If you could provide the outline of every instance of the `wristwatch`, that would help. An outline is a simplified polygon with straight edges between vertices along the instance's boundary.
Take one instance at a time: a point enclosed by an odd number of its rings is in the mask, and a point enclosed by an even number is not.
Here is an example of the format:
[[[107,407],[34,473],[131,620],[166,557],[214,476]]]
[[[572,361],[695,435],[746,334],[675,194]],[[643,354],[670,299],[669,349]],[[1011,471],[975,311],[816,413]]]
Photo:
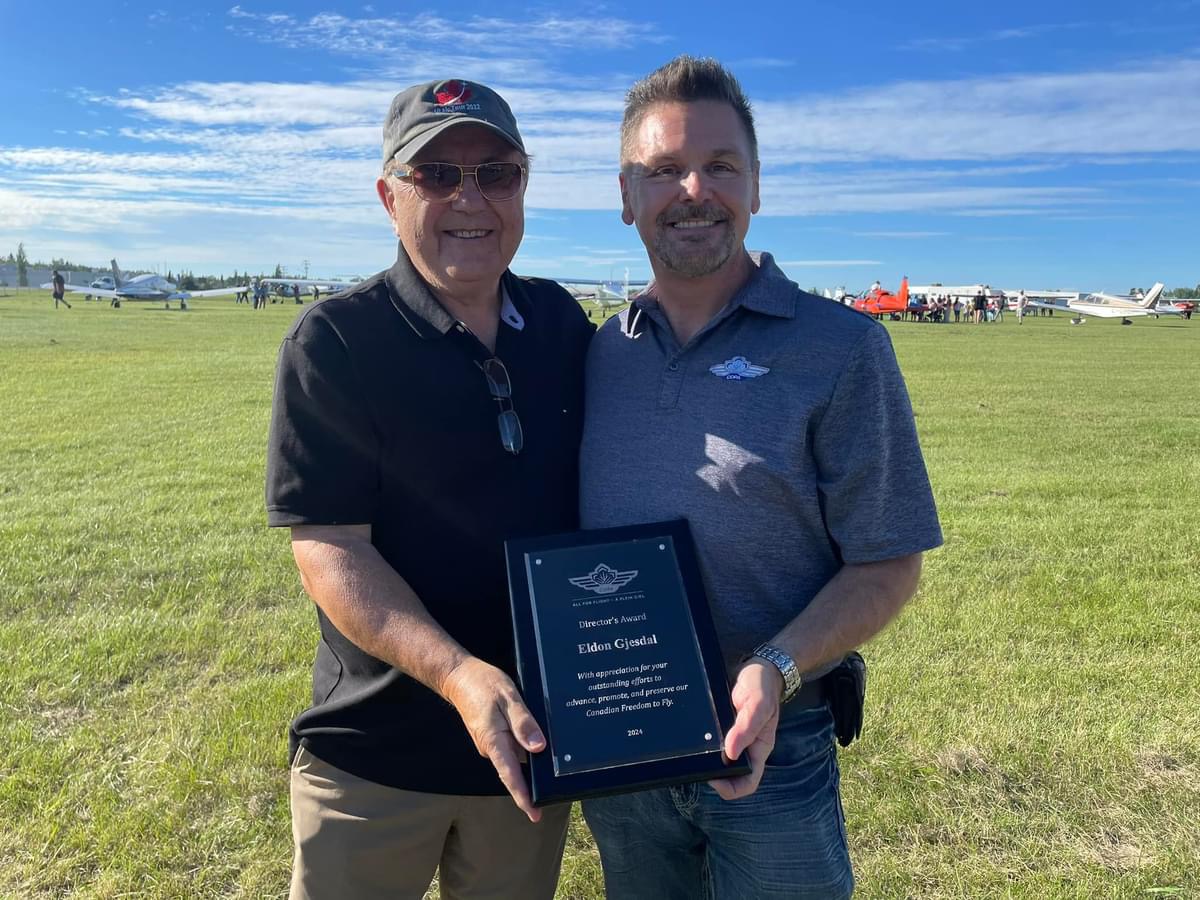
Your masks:
[[[762,643],[754,649],[751,656],[760,658],[770,663],[778,669],[783,679],[783,686],[780,703],[785,703],[792,698],[800,688],[803,680],[800,671],[792,658],[782,650],[777,647],[767,643]]]

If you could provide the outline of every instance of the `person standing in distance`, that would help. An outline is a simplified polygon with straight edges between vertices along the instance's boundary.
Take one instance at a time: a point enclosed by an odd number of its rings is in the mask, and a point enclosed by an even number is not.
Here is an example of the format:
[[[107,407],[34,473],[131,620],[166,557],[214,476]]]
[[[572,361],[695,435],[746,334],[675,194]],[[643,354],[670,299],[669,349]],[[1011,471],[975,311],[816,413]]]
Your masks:
[[[291,528],[291,547],[307,594],[315,601],[321,636],[314,665],[312,705],[291,723],[291,797],[295,851],[291,898],[421,898],[437,870],[441,893],[446,898],[551,898],[555,890],[570,807],[533,808],[520,766],[522,754],[540,752],[547,743],[513,685],[514,658],[503,547],[505,538],[577,529],[578,446],[582,424],[582,363],[593,329],[569,294],[554,282],[516,277],[507,269],[521,241],[528,158],[509,104],[484,84],[454,79],[414,86],[395,96],[384,124],[382,174],[375,186],[400,245],[394,266],[300,314],[281,346],[271,421],[266,494],[270,525]]]
[[[61,303],[70,309],[71,305],[65,298],[65,281],[59,270],[53,270],[51,283],[52,287],[52,295],[54,300],[55,310]]]
[[[759,162],[752,110],[736,79],[715,60],[681,56],[646,77],[629,90],[622,127],[620,184],[623,222],[638,228],[655,280],[631,306],[600,328],[589,350],[581,472],[581,520],[586,529],[681,517],[689,520],[729,674],[736,719],[723,744],[731,759],[747,749],[753,772],[742,777],[583,801],[584,814],[599,847],[608,896],[624,900],[697,898],[845,898],[853,892],[826,675],[852,650],[879,632],[913,596],[924,552],[942,541],[906,390],[885,328],[866,316],[805,292],[785,276],[768,253],[750,254],[744,245],[751,218],[760,209]]]

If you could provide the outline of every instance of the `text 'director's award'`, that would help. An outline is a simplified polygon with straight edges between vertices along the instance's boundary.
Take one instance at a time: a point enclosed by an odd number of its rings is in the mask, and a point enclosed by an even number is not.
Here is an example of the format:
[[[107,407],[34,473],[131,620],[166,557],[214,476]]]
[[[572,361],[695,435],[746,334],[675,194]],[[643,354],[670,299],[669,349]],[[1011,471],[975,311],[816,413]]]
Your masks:
[[[519,675],[526,703],[548,736],[548,748],[530,759],[531,790],[536,804],[745,773],[744,759],[730,764],[721,753],[724,734],[734,721],[726,677],[686,522],[676,521],[515,541],[506,543]]]

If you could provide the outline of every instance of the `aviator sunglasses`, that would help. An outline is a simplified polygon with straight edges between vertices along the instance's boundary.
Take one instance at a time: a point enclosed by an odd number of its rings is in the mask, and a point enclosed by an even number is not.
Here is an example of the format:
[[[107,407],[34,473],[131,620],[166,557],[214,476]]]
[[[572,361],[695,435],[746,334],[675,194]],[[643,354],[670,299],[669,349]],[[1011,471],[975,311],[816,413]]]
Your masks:
[[[398,164],[393,171],[395,175],[410,182],[421,199],[431,202],[444,202],[452,200],[460,191],[465,177],[469,175],[473,176],[481,194],[486,200],[499,201],[510,199],[518,193],[526,172],[524,165],[511,162],[493,162],[470,166],[439,162],[431,162],[414,165]]]
[[[492,397],[500,406],[498,421],[501,442],[504,449],[514,455],[519,454],[523,446],[523,432],[521,424],[512,403],[512,385],[506,368],[499,358],[493,356],[478,363],[484,374]]]

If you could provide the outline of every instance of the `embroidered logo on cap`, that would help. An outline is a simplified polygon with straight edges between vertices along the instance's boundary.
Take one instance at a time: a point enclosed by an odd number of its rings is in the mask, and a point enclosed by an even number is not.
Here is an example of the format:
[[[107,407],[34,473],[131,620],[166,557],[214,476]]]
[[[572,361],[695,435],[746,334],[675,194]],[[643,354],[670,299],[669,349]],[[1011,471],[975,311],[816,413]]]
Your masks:
[[[741,380],[755,378],[770,372],[769,368],[750,363],[744,356],[736,356],[726,361],[710,367],[709,372],[725,380]]]
[[[639,570],[618,571],[601,562],[588,576],[569,578],[570,583],[580,588],[600,594],[611,594],[624,587],[638,575]]]
[[[430,113],[448,115],[466,113],[477,113],[482,111],[483,107],[479,101],[472,102],[473,94],[469,83],[456,79],[439,83],[433,90],[433,94],[435,105],[431,108]]]
[[[471,99],[471,91],[469,85],[462,81],[455,79],[440,84],[435,88],[434,95],[436,101],[439,106],[449,106],[464,103]]]

